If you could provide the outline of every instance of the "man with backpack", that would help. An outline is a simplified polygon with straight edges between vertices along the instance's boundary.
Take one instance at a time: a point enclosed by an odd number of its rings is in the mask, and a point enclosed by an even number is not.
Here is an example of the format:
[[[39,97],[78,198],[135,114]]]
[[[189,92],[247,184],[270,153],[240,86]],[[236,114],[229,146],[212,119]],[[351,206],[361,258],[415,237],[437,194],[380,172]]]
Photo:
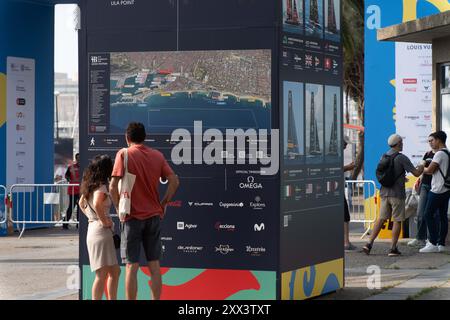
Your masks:
[[[393,222],[392,237],[392,246],[387,256],[397,256],[401,254],[397,248],[397,244],[400,233],[402,223],[405,219],[405,201],[406,197],[405,186],[405,172],[409,172],[418,178],[422,173],[425,168],[421,165],[415,168],[407,156],[401,153],[403,149],[403,140],[401,136],[397,134],[392,134],[388,140],[388,144],[391,148],[388,152],[383,155],[377,167],[376,175],[381,185],[380,195],[381,199],[380,215],[374,226],[374,229],[369,242],[363,247],[363,251],[369,255],[374,242],[386,221],[392,218]]]
[[[437,131],[429,136],[429,142],[432,148],[439,150],[435,155],[430,165],[425,169],[424,174],[432,174],[431,190],[429,193],[424,213],[429,233],[429,240],[425,247],[418,251],[424,253],[445,252],[445,243],[448,231],[448,204],[450,197],[450,186],[449,167],[450,153],[446,146],[446,142],[447,136],[445,132],[441,131]]]

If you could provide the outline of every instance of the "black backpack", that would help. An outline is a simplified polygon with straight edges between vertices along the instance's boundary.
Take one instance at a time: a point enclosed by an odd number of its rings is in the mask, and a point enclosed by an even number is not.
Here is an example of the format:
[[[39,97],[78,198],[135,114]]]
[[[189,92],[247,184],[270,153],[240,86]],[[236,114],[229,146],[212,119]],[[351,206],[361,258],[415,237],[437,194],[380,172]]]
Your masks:
[[[376,170],[376,176],[380,184],[385,187],[392,187],[398,179],[404,174],[403,171],[400,175],[396,176],[395,175],[394,159],[401,153],[397,153],[390,155],[384,153],[378,164]]]
[[[444,187],[450,189],[450,177],[449,173],[450,165],[450,153],[446,150],[443,149],[439,151],[441,151],[445,152],[449,158],[449,161],[447,171],[445,176],[439,166],[439,170],[444,179]]]

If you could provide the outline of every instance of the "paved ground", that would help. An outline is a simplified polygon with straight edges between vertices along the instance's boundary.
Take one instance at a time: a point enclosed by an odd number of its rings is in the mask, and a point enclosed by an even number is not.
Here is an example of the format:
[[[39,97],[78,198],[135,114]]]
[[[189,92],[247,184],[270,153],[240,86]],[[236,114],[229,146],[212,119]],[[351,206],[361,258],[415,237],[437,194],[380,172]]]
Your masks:
[[[387,257],[390,246],[390,240],[377,240],[369,256],[360,251],[367,240],[360,240],[360,233],[351,233],[351,242],[359,248],[352,252],[346,252],[345,257],[346,268],[345,273],[345,288],[335,293],[319,298],[326,300],[334,299],[339,300],[386,299],[420,299],[425,298],[450,300],[450,253],[419,254],[417,249],[410,248],[406,244],[410,239],[401,239],[398,246],[402,255],[398,257]],[[367,279],[374,274],[368,271],[369,266],[379,267],[381,272],[381,289],[368,290]]]
[[[69,266],[78,266],[78,234],[76,229],[64,230],[60,228],[32,230],[26,230],[22,239],[18,239],[18,234],[0,238],[0,300],[19,300],[24,299],[28,300],[51,299],[78,299],[78,290],[67,290],[67,281],[71,274],[67,274]]]
[[[417,249],[413,249],[406,246],[407,239],[401,240],[399,244],[399,249],[403,254],[399,257],[388,257],[387,253],[391,243],[387,240],[377,240],[369,257],[360,251],[366,241],[360,239],[360,230],[353,228],[350,240],[360,249],[346,254],[345,288],[335,293],[319,298],[324,300],[401,299],[409,299],[428,300],[433,299],[450,300],[450,253],[419,254]],[[0,300],[11,299],[43,299],[78,300],[78,290],[68,290],[66,285],[69,275],[67,271],[69,266],[78,266],[78,236],[76,228],[65,232],[59,228],[26,231],[23,238],[19,240],[17,234],[4,238],[0,238]],[[372,275],[367,272],[370,266],[377,266],[381,273],[380,282],[380,289],[369,290],[367,286],[368,277]]]

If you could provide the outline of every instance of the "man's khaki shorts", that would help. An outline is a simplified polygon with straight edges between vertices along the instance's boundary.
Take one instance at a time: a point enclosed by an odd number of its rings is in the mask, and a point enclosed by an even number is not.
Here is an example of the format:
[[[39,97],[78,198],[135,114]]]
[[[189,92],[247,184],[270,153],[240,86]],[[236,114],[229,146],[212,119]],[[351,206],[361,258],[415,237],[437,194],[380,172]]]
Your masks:
[[[398,222],[403,222],[405,219],[405,199],[402,199],[394,197],[381,197],[380,219],[386,220],[392,218],[393,221]]]

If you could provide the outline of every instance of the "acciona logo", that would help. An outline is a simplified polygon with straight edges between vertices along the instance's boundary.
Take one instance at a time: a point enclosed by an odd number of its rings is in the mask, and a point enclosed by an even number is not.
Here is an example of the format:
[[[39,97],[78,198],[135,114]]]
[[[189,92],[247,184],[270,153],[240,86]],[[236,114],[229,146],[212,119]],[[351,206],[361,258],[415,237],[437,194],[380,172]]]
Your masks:
[[[236,230],[236,226],[234,225],[226,224],[222,224],[220,221],[215,223],[215,229],[218,231],[227,231],[231,232]]]
[[[266,208],[266,204],[263,202],[260,201],[262,200],[260,196],[256,196],[254,202],[250,202],[250,207],[255,210],[261,210]]]
[[[220,245],[215,247],[215,252],[219,252],[223,255],[226,255],[230,253],[236,251],[229,245]]]
[[[188,229],[187,230],[195,229],[199,226],[196,224],[188,224],[184,222],[177,222],[177,230],[184,230]]]
[[[254,231],[258,232],[266,230],[265,229],[265,224],[263,223],[259,223],[261,224],[255,224],[254,227]]]
[[[230,208],[238,208],[236,207],[242,208],[244,207],[244,203],[243,202],[237,203],[228,203],[220,202],[219,205],[219,207],[222,207],[227,209]]]
[[[239,185],[240,188],[243,189],[263,189],[263,187],[261,183],[259,183],[255,182],[255,178],[253,176],[249,176],[246,181],[247,182],[241,182]]]

